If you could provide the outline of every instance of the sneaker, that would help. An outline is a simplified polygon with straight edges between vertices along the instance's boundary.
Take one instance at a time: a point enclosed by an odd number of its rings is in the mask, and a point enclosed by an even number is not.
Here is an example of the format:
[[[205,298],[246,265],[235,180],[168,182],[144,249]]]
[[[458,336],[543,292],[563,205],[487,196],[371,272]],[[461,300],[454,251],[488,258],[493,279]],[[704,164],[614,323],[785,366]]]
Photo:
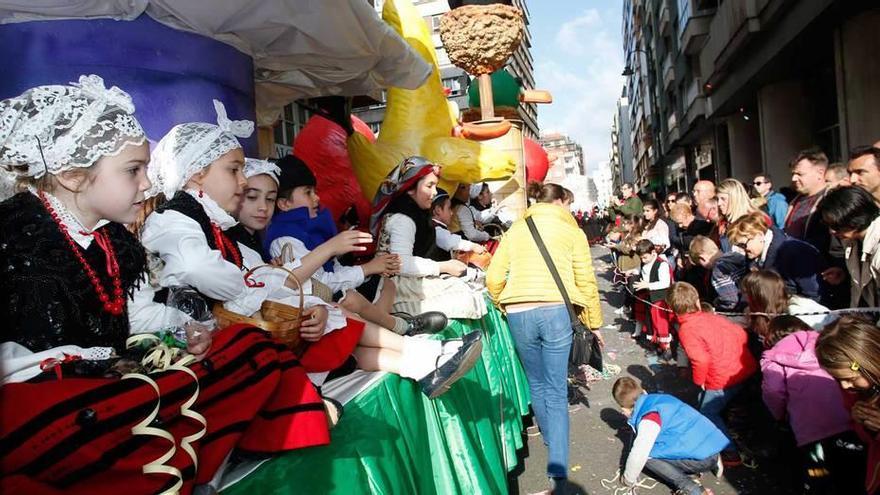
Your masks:
[[[725,467],[733,467],[741,465],[743,461],[739,453],[734,451],[729,452],[722,452],[720,456],[722,465]]]
[[[475,331],[463,336],[461,340],[462,345],[450,359],[423,378],[418,381],[424,394],[433,399],[448,391],[450,387],[454,383],[470,370],[481,355],[482,347],[481,332]],[[451,341],[444,341],[444,346]]]
[[[407,318],[400,316],[408,321],[409,327],[405,334],[411,336],[421,334],[433,334],[442,331],[448,324],[448,320],[445,314],[435,311],[431,311]]]

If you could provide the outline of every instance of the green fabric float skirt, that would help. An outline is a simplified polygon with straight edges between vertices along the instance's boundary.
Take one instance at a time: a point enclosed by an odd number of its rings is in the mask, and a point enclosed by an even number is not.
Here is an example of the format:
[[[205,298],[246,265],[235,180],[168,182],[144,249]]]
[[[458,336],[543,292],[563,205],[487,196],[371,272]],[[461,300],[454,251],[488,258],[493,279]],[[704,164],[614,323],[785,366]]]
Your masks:
[[[481,360],[443,396],[432,401],[422,394],[414,382],[394,375],[385,375],[347,403],[343,419],[333,431],[331,445],[294,451],[271,459],[236,483],[222,490],[227,495],[280,494],[498,494],[507,492],[506,474],[517,465],[516,450],[522,447],[522,417],[528,413],[529,399],[528,386],[504,317],[489,303],[489,312],[481,320],[454,320],[444,332],[445,337],[460,335],[475,330],[482,330],[484,346]]]

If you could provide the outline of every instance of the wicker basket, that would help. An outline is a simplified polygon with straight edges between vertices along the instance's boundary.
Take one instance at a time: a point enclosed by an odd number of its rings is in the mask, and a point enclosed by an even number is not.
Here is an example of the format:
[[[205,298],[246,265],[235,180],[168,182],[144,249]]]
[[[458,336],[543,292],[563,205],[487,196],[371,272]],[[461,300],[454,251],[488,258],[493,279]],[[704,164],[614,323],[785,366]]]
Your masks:
[[[221,303],[215,304],[212,311],[220,328],[235,324],[245,324],[257,327],[270,332],[272,336],[292,349],[298,354],[302,353],[309,344],[300,338],[300,329],[302,318],[304,299],[303,290],[300,282],[290,270],[281,266],[265,265],[260,265],[245,273],[244,277],[247,281],[257,270],[268,267],[286,271],[297,286],[299,294],[299,308],[278,302],[267,300],[262,303],[260,311],[250,316],[243,315],[227,310]]]

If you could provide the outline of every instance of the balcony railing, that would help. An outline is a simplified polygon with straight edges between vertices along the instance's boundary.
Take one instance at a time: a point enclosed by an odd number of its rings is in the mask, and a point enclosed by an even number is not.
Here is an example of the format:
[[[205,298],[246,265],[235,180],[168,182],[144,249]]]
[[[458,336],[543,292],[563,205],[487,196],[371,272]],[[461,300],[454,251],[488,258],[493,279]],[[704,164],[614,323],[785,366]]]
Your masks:
[[[706,108],[705,101],[705,97],[702,90],[702,82],[700,78],[693,78],[686,90],[684,103],[685,107],[685,114],[684,123],[687,129],[699,116],[705,116]]]
[[[664,83],[664,89],[668,90],[671,84],[675,83],[675,73],[674,68],[673,55],[670,51],[664,58],[662,70]]]
[[[660,4],[659,19],[659,32],[664,35],[670,34],[669,33],[671,22],[671,15],[668,3],[669,0],[659,0],[661,5]]]
[[[667,144],[670,145],[679,139],[680,135],[678,125],[678,121],[676,113],[673,111],[669,116],[667,120]]]
[[[715,8],[703,10],[695,10],[693,4],[693,0],[679,0],[679,12],[678,33],[682,50],[689,55],[695,55],[702,49],[705,44],[707,39],[712,18],[715,13]]]
[[[713,75],[723,70],[731,56],[752,34],[760,29],[760,23],[758,15],[770,0],[731,0],[720,4],[709,26],[709,37],[700,55],[701,74],[706,77],[708,81],[712,81]]]

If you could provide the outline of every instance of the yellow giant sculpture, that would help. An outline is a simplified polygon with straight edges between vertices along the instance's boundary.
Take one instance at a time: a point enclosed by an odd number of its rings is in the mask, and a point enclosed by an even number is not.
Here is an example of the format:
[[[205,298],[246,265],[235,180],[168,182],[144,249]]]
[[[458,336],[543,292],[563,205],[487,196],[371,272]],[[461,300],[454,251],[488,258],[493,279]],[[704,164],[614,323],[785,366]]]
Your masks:
[[[357,132],[348,137],[348,148],[355,175],[365,195],[371,199],[390,170],[407,156],[420,155],[442,166],[440,186],[452,193],[460,182],[472,183],[482,180],[507,178],[515,172],[516,164],[513,158],[507,154],[477,142],[453,136],[453,130],[457,123],[457,117],[451,110],[444,93],[433,43],[425,22],[409,0],[386,0],[383,9],[383,19],[403,37],[422,57],[433,65],[433,72],[422,86],[415,90],[392,88],[388,90],[386,113],[378,138],[374,144]]]

